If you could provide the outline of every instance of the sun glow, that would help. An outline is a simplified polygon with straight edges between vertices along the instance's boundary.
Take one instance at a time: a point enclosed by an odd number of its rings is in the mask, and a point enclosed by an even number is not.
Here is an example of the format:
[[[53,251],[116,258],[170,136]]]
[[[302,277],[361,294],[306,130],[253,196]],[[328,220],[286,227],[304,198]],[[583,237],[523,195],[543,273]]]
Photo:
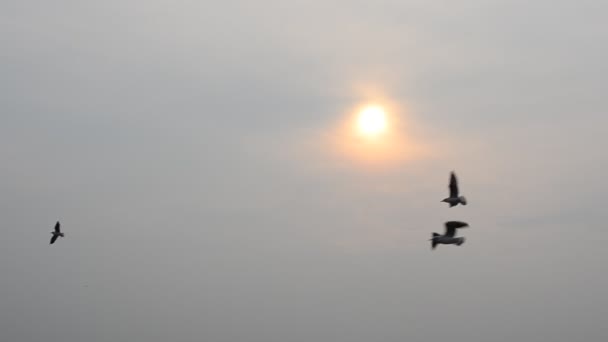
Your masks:
[[[367,165],[371,167],[386,167],[419,158],[426,153],[420,144],[415,142],[409,134],[410,122],[406,121],[407,117],[405,108],[381,97],[380,99],[360,105],[346,111],[344,119],[340,121],[332,135],[333,145],[340,156],[345,156],[349,160]]]
[[[388,128],[388,125],[386,113],[382,107],[376,106],[370,106],[362,109],[359,113],[357,119],[357,128],[360,133],[365,136],[370,137],[375,137],[380,135],[386,132]]]

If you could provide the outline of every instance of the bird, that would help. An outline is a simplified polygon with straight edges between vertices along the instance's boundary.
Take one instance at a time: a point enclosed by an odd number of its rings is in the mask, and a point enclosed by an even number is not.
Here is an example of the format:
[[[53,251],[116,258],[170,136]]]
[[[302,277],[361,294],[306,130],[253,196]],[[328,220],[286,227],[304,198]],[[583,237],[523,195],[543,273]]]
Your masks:
[[[465,237],[455,237],[456,233],[456,229],[461,228],[469,227],[468,223],[459,221],[447,221],[445,225],[446,230],[444,235],[439,234],[434,232],[430,240],[432,243],[431,245],[432,249],[436,249],[437,244],[455,244],[459,246],[465,242]]]
[[[60,227],[61,225],[59,221],[58,220],[54,228],[54,231],[51,232],[52,236],[51,241],[50,239],[50,244],[52,244],[56,241],[59,236],[64,237],[64,232],[63,234],[60,230]]]
[[[450,196],[449,197],[442,200],[441,202],[445,202],[449,204],[450,208],[459,204],[466,205],[467,201],[465,197],[463,196],[459,196],[459,192],[457,179],[455,174],[453,170],[451,173],[449,187],[450,192]]]

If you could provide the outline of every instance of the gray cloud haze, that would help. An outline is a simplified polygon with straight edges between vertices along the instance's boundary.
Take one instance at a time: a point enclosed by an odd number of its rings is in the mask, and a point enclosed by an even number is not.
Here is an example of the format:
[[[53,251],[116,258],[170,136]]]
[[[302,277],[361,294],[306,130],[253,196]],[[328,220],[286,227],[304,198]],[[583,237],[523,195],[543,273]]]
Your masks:
[[[608,52],[607,2],[587,0],[579,1],[248,1],[7,1],[0,1],[0,128],[2,240],[0,244],[0,340],[13,342],[222,341],[230,342],[497,341],[605,341],[608,335],[607,259],[604,198],[608,188],[604,172],[608,166],[605,98]],[[335,149],[336,127],[360,104],[378,100],[373,93],[392,103],[410,144],[427,148],[422,154],[380,165],[364,164]],[[465,220],[472,226],[461,233],[468,239],[462,247],[442,246],[431,253],[428,238],[449,219]],[[448,209],[444,202],[449,172],[455,169],[470,205]],[[66,237],[49,247],[50,232],[56,220],[62,221]]]

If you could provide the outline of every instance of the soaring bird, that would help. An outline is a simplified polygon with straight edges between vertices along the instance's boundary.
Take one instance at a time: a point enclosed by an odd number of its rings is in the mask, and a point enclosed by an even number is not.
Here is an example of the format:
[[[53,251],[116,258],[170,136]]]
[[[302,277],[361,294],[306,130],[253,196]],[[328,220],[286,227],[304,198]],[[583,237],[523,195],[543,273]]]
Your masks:
[[[459,194],[458,183],[454,172],[452,171],[451,173],[449,187],[450,192],[450,196],[441,201],[441,202],[445,202],[449,204],[451,208],[452,207],[455,206],[459,204],[466,205],[467,203],[466,198],[463,196],[459,196]]]
[[[56,241],[59,236],[64,237],[64,232],[63,234],[60,230],[60,222],[58,221],[55,226],[54,231],[51,232],[52,236],[51,241],[50,239],[50,244],[52,244]]]
[[[455,237],[456,229],[470,226],[467,223],[459,221],[447,221],[445,225],[446,230],[444,235],[436,233],[432,233],[432,237],[430,240],[432,243],[432,249],[436,249],[435,248],[437,244],[455,244],[459,246],[465,242],[465,237]]]

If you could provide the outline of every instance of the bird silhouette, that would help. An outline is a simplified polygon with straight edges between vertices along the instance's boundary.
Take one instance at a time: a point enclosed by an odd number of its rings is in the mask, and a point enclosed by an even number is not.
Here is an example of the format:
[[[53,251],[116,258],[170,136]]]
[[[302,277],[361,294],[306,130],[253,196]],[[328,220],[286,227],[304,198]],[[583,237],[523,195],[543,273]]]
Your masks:
[[[450,193],[449,197],[442,200],[441,202],[445,202],[449,204],[451,208],[452,207],[455,206],[459,204],[466,205],[467,201],[465,197],[463,196],[459,196],[459,191],[458,182],[455,174],[453,170],[451,173],[449,185],[449,189]]]
[[[54,244],[58,237],[64,237],[64,233],[63,233],[60,231],[61,225],[59,221],[58,220],[55,226],[54,231],[51,232],[52,236],[50,242],[50,244]]]

